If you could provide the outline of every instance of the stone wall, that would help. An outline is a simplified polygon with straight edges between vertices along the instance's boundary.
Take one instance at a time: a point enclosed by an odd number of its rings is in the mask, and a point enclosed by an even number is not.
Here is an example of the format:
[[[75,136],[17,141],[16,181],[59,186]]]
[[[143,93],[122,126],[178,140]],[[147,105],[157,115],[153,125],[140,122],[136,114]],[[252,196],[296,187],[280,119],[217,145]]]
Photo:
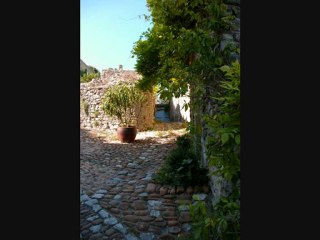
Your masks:
[[[215,86],[212,85],[214,81],[206,83],[205,92],[202,103],[203,103],[199,111],[201,113],[195,121],[202,125],[202,130],[201,135],[199,140],[200,142],[202,165],[208,167],[208,163],[206,151],[206,147],[207,140],[210,135],[210,133],[206,127],[205,123],[201,120],[201,116],[208,114],[209,115],[213,115],[215,111],[213,101],[210,97],[213,93]],[[225,32],[222,36],[222,40],[220,44],[220,50],[223,50],[227,44],[232,43],[240,47],[240,0],[226,0],[225,2],[228,6],[228,11],[236,17],[234,21],[231,29],[229,32]],[[210,182],[210,186],[212,193],[212,202],[215,203],[219,200],[221,196],[226,196],[230,191],[231,184],[227,181],[221,177],[216,175],[211,177]],[[235,53],[230,56],[232,61],[236,59],[240,60],[240,54]],[[210,172],[211,172],[216,168],[214,167],[209,168]]]
[[[109,118],[111,117],[106,116],[102,109],[101,103],[102,99],[105,89],[119,82],[134,82],[138,80],[141,76],[134,71],[123,70],[121,65],[120,70],[115,69],[111,69],[103,70],[100,79],[94,79],[88,83],[80,83],[80,126],[83,128],[89,129],[91,128],[101,130],[112,129],[116,129],[119,123],[117,119]],[[154,123],[155,105],[155,98],[154,94],[147,92],[146,95],[147,99],[142,106],[142,110],[139,117],[137,121],[137,126],[138,130],[143,131],[152,128]]]

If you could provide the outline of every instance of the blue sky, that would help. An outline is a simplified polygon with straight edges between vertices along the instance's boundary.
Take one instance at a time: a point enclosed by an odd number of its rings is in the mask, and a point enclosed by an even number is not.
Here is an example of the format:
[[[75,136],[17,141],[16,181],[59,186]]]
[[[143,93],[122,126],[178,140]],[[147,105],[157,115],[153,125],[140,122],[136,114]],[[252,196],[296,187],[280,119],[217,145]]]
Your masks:
[[[107,68],[118,68],[119,64],[122,64],[125,70],[134,70],[134,66],[136,62],[136,58],[131,58],[131,51],[135,42],[137,41],[142,33],[152,26],[151,22],[146,22],[142,14],[150,15],[146,4],[146,0],[80,0],[80,58],[88,65],[94,66],[100,71]]]

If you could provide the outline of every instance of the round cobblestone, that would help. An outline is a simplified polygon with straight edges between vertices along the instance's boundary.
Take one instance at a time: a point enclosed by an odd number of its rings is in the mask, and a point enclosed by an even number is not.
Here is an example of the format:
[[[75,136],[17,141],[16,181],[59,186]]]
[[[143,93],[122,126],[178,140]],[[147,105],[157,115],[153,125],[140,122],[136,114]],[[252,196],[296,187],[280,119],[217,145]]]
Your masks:
[[[149,139],[140,135],[146,136],[147,132],[138,134],[136,140],[129,144],[122,144],[118,141],[108,139],[102,134],[98,137],[95,131],[80,129],[80,203],[80,228],[82,237],[88,239],[140,240],[145,239],[169,239],[182,231],[188,233],[191,229],[189,224],[191,220],[186,206],[180,207],[178,205],[187,205],[193,201],[183,196],[185,190],[187,194],[197,194],[196,188],[190,188],[163,186],[155,183],[152,179],[156,171],[161,167],[168,152],[175,147],[175,136],[165,138],[153,135]],[[183,131],[177,133],[183,134]]]

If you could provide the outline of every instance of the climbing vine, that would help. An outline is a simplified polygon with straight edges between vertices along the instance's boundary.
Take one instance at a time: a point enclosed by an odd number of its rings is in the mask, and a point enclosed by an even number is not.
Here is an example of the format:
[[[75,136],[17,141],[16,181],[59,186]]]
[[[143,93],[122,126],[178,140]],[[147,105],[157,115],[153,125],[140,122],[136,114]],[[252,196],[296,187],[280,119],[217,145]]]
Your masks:
[[[135,44],[132,53],[137,57],[136,70],[143,76],[139,83],[139,87],[145,90],[157,86],[158,92],[163,100],[186,95],[190,96],[190,102],[184,108],[190,108],[191,120],[189,127],[190,132],[194,137],[193,153],[200,156],[201,148],[201,135],[205,130],[208,135],[207,142],[205,147],[208,158],[209,166],[214,168],[213,174],[227,180],[232,183],[232,188],[230,193],[223,197],[212,206],[213,210],[204,211],[204,206],[200,212],[204,213],[203,218],[205,222],[201,225],[194,226],[194,239],[239,239],[239,210],[240,190],[239,186],[240,172],[240,118],[240,87],[240,64],[235,60],[239,58],[240,50],[238,44],[233,41],[227,33],[237,28],[235,19],[239,9],[239,1],[235,0],[165,0],[161,1],[155,0],[147,0],[147,4],[150,10],[153,27],[144,33]],[[207,226],[207,234],[201,234],[206,231],[197,230],[197,226]]]
[[[230,63],[229,56],[231,51],[235,50],[236,46],[230,43],[226,48],[221,51],[220,44],[223,32],[230,30],[232,25],[233,15],[227,13],[227,7],[222,0],[211,1],[205,0],[196,0],[192,1],[182,0],[177,1],[171,0],[160,1],[154,0],[146,0],[149,7],[154,25],[153,28],[145,32],[135,44],[132,52],[137,58],[136,69],[143,77],[139,84],[142,89],[150,89],[155,85],[159,85],[159,92],[164,99],[168,99],[173,96],[178,97],[187,93],[189,85],[198,93],[201,89],[201,83],[208,81],[215,81],[215,75],[219,74],[218,68],[227,63]]]

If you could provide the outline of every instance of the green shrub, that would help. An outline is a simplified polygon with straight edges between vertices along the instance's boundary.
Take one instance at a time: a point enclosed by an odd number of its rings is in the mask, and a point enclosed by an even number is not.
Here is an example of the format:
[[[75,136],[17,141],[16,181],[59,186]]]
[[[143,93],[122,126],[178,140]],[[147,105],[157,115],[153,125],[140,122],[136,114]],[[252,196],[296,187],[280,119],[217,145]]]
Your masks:
[[[80,105],[81,107],[84,111],[87,117],[89,114],[89,105],[87,101],[82,98],[80,100]]]
[[[145,94],[137,88],[135,84],[130,83],[126,83],[120,82],[106,89],[104,95],[102,102],[102,108],[106,115],[112,117],[117,118],[119,122],[119,126],[123,126],[125,127],[132,126],[136,125],[137,120],[141,111],[142,104],[146,99]]]
[[[80,83],[90,82],[91,80],[95,78],[99,78],[100,76],[100,74],[98,73],[90,73],[88,74],[83,74],[80,78]],[[81,76],[81,71],[80,74]]]
[[[186,134],[177,138],[177,147],[168,153],[165,162],[164,166],[157,172],[155,176],[155,180],[164,185],[179,186],[190,186],[207,184],[208,180],[208,175],[207,169],[201,168],[199,165],[199,156],[194,154],[192,150],[192,142],[190,134]]]

